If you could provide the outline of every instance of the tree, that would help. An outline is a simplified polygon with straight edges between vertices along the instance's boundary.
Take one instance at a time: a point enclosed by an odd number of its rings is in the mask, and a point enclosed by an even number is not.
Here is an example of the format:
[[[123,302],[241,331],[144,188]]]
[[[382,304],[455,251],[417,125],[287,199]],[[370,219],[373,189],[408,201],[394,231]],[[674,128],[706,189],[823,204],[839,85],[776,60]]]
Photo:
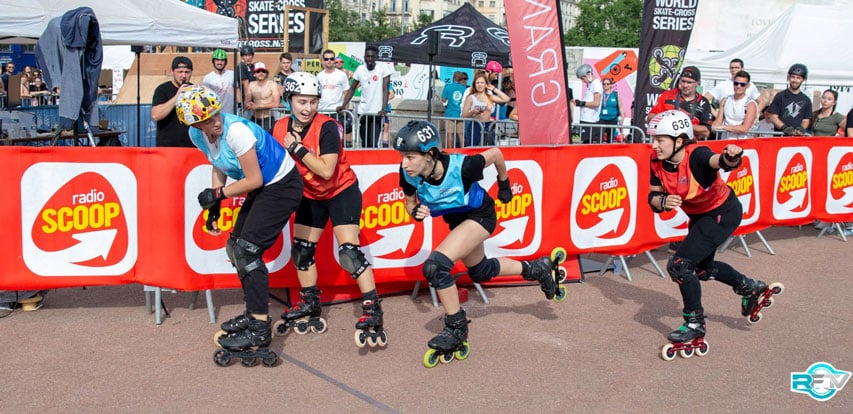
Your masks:
[[[640,43],[639,38],[641,26],[643,7],[643,0],[578,0],[577,5],[580,11],[573,28],[566,31],[564,38],[567,46],[589,46],[638,48]]]
[[[393,25],[384,9],[372,12],[372,19],[362,20],[358,12],[344,8],[340,0],[328,0],[326,4],[329,15],[329,42],[371,42],[383,40],[398,36],[400,31],[399,21]]]

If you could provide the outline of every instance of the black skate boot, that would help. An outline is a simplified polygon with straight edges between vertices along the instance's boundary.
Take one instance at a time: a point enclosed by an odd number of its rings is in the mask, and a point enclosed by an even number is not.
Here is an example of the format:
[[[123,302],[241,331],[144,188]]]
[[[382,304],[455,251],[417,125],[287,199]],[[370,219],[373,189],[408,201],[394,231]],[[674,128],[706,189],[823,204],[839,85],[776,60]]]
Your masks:
[[[242,331],[248,326],[250,321],[254,319],[247,311],[242,314],[222,323],[219,331],[216,332],[214,336],[214,343],[218,346],[220,346],[220,339],[225,336]]]
[[[382,347],[387,346],[387,337],[383,329],[383,312],[381,306],[381,299],[372,300],[363,300],[362,305],[363,314],[358,320],[355,325],[356,330],[354,339],[357,346],[361,349],[366,345],[372,348],[377,346]]]
[[[325,319],[321,317],[320,290],[314,287],[300,292],[301,301],[294,306],[286,309],[281,315],[282,320],[275,323],[274,328],[276,334],[282,336],[286,334],[289,328],[293,327],[295,332],[300,335],[308,334],[309,330],[315,333],[322,333],[326,331],[327,327]]]
[[[467,341],[468,329],[468,322],[464,308],[455,314],[445,316],[445,327],[439,334],[428,342],[429,349],[424,356],[424,363],[426,367],[431,368],[435,366],[440,362],[445,363],[450,363],[455,358],[461,360],[466,359],[470,351],[469,345]]]
[[[706,355],[708,351],[708,343],[704,340],[705,332],[706,334],[703,310],[700,309],[690,313],[683,313],[685,323],[678,329],[669,334],[668,338],[671,343],[667,344],[663,347],[661,355],[664,360],[670,361],[674,359],[676,354],[680,354],[683,358],[690,358],[695,353],[700,356]]]
[[[544,292],[547,299],[551,300],[555,297],[557,290],[557,285],[552,272],[553,264],[550,258],[546,256],[529,262],[529,268],[526,275],[522,273],[522,275],[525,280],[536,281],[540,283],[541,290]]]
[[[221,338],[220,343],[223,348],[214,354],[214,360],[217,365],[226,366],[230,364],[232,358],[240,358],[242,365],[249,367],[257,365],[259,359],[268,367],[274,366],[278,359],[276,353],[268,349],[272,339],[272,332],[270,320],[258,320],[253,318],[249,322],[246,328],[238,332],[230,334]]]
[[[745,277],[739,286],[734,289],[735,293],[742,296],[741,305],[741,311],[742,315],[747,317],[750,323],[757,323],[762,319],[761,309],[771,307],[774,302],[773,296],[783,293],[784,285],[780,283],[773,283],[768,286],[766,283],[760,280],[753,280]]]

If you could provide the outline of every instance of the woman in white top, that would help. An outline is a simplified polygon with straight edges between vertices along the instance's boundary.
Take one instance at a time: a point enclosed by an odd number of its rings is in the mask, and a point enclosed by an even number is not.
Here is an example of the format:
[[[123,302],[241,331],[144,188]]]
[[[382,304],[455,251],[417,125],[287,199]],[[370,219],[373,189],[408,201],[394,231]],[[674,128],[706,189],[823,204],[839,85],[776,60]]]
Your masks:
[[[712,124],[712,132],[717,132],[720,139],[738,139],[747,138],[755,123],[758,111],[758,103],[746,95],[746,91],[750,84],[750,75],[745,71],[738,71],[733,79],[734,93],[722,99],[718,113],[719,115]]]
[[[511,100],[504,92],[489,83],[487,76],[484,72],[476,74],[469,94],[464,99],[463,107],[461,113],[461,118],[472,118],[479,122],[471,122],[470,127],[466,126],[464,142],[464,147],[485,145],[488,146],[494,145],[494,137],[491,133],[483,134],[483,131],[488,131],[491,123],[491,115],[496,104],[505,103]],[[483,135],[487,135],[484,142],[480,141]]]

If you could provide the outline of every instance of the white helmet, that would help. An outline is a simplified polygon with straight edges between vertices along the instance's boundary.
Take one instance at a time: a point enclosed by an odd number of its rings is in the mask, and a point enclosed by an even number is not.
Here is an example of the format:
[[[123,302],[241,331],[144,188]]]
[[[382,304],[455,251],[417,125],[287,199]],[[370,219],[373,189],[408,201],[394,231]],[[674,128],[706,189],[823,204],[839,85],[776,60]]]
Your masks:
[[[675,139],[684,133],[691,141],[693,138],[693,129],[691,120],[685,112],[677,110],[668,110],[657,114],[650,120],[647,126],[647,135],[651,137],[659,135],[669,136]]]
[[[320,96],[320,89],[318,79],[313,75],[306,72],[296,72],[286,77],[283,86],[283,93],[286,100],[294,95],[303,95]]]

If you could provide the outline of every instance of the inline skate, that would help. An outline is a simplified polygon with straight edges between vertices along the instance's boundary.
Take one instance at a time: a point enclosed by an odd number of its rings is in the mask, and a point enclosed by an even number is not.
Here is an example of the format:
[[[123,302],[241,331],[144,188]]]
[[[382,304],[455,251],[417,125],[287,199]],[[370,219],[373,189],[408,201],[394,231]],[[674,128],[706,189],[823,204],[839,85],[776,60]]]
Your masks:
[[[243,366],[249,367],[256,366],[260,360],[265,367],[274,367],[278,360],[277,354],[269,349],[272,337],[271,325],[269,320],[263,321],[252,318],[245,329],[222,337],[219,342],[223,349],[216,351],[213,356],[214,362],[218,365],[224,367],[229,365],[233,358],[239,358]]]
[[[540,287],[548,300],[553,300],[557,302],[561,302],[565,300],[567,296],[567,290],[564,286],[560,285],[561,279],[565,280],[565,270],[559,265],[566,260],[566,254],[565,249],[557,248],[552,251],[551,256],[544,256],[540,258],[529,262],[529,270],[521,276],[526,280],[535,281],[540,282]]]
[[[676,330],[669,334],[668,338],[671,343],[667,344],[662,348],[661,355],[664,360],[672,361],[678,353],[683,358],[688,358],[692,357],[694,353],[699,356],[703,356],[707,354],[709,347],[708,343],[704,340],[705,332],[705,325],[703,312],[701,309],[690,313],[682,313],[685,321],[684,324]]]
[[[276,335],[284,336],[292,326],[297,334],[302,335],[307,334],[309,330],[315,333],[324,333],[327,329],[327,324],[325,319],[321,317],[320,292],[316,287],[300,292],[301,301],[291,308],[286,308],[281,315],[282,320],[278,321],[274,324],[274,331]]]
[[[242,331],[248,327],[250,321],[254,319],[247,310],[244,313],[222,323],[219,330],[214,334],[214,342],[216,345],[221,347],[220,340],[225,336]]]
[[[385,347],[387,344],[387,336],[383,328],[383,312],[381,306],[381,299],[372,300],[366,300],[362,302],[363,315],[358,320],[355,326],[356,330],[354,336],[355,343],[360,349],[366,345],[370,347]]]
[[[764,282],[760,280],[754,280],[744,277],[744,281],[735,289],[735,293],[742,296],[741,305],[741,311],[742,315],[748,317],[749,323],[756,324],[761,320],[762,316],[760,311],[764,308],[770,308],[774,302],[773,296],[781,294],[784,290],[784,285],[780,283],[773,283],[769,286]]]
[[[428,368],[434,367],[440,362],[446,364],[452,362],[454,358],[459,360],[463,360],[467,358],[470,352],[470,347],[467,341],[468,329],[468,322],[464,309],[460,309],[456,314],[444,316],[445,327],[437,336],[431,339],[428,343],[429,350],[425,354],[423,360],[424,365]]]

